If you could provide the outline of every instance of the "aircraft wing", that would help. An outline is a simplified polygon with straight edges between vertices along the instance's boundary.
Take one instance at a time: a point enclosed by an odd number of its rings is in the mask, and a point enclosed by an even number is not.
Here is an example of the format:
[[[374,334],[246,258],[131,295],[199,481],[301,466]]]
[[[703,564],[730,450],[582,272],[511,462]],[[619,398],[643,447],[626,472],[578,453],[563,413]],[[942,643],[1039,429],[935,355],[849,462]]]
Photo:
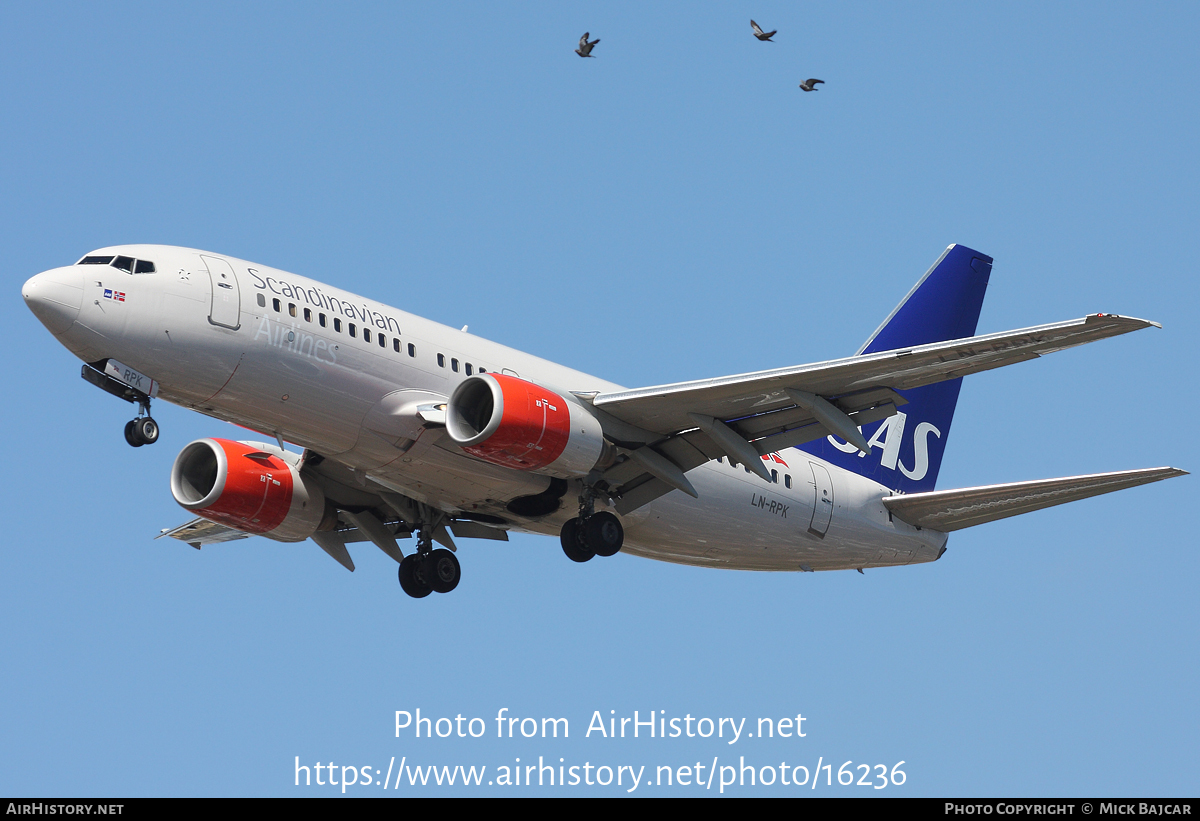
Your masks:
[[[726,456],[763,476],[762,455],[835,434],[866,450],[858,427],[891,416],[905,401],[899,392],[1035,358],[1067,348],[1153,326],[1159,323],[1111,314],[1094,314],[1075,320],[780,369],[594,395],[590,399],[611,438],[624,448],[628,455],[604,473],[621,513],[629,512],[675,488],[696,495],[683,473],[710,459]]]
[[[345,546],[349,543],[373,541],[398,562],[403,557],[394,539],[411,537],[412,533],[404,521],[393,516],[384,520],[362,511],[356,514],[342,513],[343,517],[351,519],[350,525],[340,521],[336,530],[315,533],[312,538],[324,551],[349,570],[354,571],[354,564]],[[156,538],[168,537],[180,540],[199,550],[202,546],[244,539],[252,535],[204,518],[198,517],[180,526],[163,529]],[[447,521],[448,530],[456,537],[508,541],[508,535],[505,530],[466,520]],[[454,549],[453,542],[443,527],[441,536],[434,538]]]
[[[199,517],[177,527],[163,529],[156,538],[170,537],[184,542],[197,549],[205,545],[221,543],[247,538],[255,534],[246,533],[229,526],[220,524],[205,518]],[[336,531],[344,542],[358,542],[367,541],[371,538],[355,526],[343,526]],[[412,535],[402,529],[398,535],[405,537]],[[392,522],[392,527],[397,526]]]
[[[885,497],[882,501],[891,514],[911,525],[948,532],[1073,501],[1187,474],[1184,470],[1168,467],[1155,468],[1013,483]]]
[[[196,518],[184,524],[173,528],[164,529],[156,538],[169,537],[182,541],[199,550],[204,545],[224,542],[247,538],[251,535],[233,528],[202,518]]]
[[[784,388],[797,389],[828,398],[874,388],[909,389],[1008,365],[1093,341],[1161,324],[1112,314],[1093,314],[1081,319],[874,354],[856,356],[814,364],[596,395],[593,405],[625,421],[663,435],[696,426],[688,417],[689,412],[725,419],[741,417],[789,403]]]

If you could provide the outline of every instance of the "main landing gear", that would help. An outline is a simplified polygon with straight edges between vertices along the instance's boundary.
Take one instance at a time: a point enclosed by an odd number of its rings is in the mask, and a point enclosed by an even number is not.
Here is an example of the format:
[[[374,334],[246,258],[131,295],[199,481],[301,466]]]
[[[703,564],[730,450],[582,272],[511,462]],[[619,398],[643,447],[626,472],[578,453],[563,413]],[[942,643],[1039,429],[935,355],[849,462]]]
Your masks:
[[[460,565],[454,553],[444,548],[433,549],[428,528],[422,528],[418,534],[418,548],[416,553],[408,555],[401,561],[398,572],[400,586],[406,594],[414,598],[423,598],[433,592],[447,593],[455,589],[459,582],[461,575]]]
[[[567,557],[573,561],[582,563],[588,561],[595,556],[609,557],[619,552],[623,544],[624,532],[620,520],[613,514],[606,511],[594,512],[595,493],[591,488],[586,486],[580,498],[580,513],[578,517],[569,520],[564,524],[560,534],[560,538],[563,550]]]

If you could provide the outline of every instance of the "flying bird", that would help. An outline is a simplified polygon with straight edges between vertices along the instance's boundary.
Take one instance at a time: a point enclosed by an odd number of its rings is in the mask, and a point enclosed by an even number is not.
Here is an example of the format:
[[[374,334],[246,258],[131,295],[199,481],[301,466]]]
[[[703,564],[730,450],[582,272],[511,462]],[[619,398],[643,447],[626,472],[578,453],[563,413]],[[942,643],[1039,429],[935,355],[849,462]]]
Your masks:
[[[575,51],[580,57],[592,57],[591,52],[596,44],[600,42],[599,38],[593,41],[588,42],[589,32],[585,32],[579,42],[579,46]]]
[[[762,41],[769,42],[773,42],[771,39],[777,30],[774,30],[770,32],[764,32],[758,24],[753,20],[751,20],[752,31],[755,37]]]
[[[815,86],[817,83],[824,84],[823,80],[811,78],[798,85],[803,91],[808,92],[818,90]]]

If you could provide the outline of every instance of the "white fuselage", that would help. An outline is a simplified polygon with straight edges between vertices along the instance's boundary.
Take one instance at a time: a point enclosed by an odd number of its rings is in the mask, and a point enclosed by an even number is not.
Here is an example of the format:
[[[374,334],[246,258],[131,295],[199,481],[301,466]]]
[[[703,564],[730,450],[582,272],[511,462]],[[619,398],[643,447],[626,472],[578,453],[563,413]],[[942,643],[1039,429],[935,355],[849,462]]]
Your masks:
[[[547,486],[544,478],[489,464],[456,449],[441,430],[409,430],[392,409],[414,401],[443,402],[471,372],[507,372],[566,394],[620,390],[620,386],[300,276],[217,254],[166,246],[121,246],[93,251],[154,262],[155,273],[131,274],[107,265],[76,265],[47,271],[26,283],[51,295],[50,312],[34,311],[66,347],[87,363],[112,358],[157,380],[161,399],[293,442],[351,469],[370,486],[393,490],[448,512],[493,511],[506,500],[539,492]],[[794,448],[767,463],[779,479],[771,483],[725,461],[709,462],[687,473],[700,498],[674,491],[624,517],[625,552],[654,559],[697,565],[760,570],[831,570],[906,564],[936,560],[944,548],[947,535],[892,519],[881,501],[891,490]],[[513,529],[555,535],[575,508],[566,502],[559,511],[536,519],[503,513]],[[579,494],[574,485],[566,501]]]

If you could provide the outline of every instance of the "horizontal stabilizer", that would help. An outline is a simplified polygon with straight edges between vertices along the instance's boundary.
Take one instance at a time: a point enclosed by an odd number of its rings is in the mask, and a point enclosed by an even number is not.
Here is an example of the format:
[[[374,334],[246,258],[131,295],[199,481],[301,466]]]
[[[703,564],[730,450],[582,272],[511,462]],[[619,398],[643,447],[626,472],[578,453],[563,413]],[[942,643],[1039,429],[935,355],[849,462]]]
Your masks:
[[[884,497],[882,501],[892,515],[912,525],[944,532],[949,532],[1069,502],[1187,474],[1185,471],[1169,467],[1154,468],[1012,483]]]

